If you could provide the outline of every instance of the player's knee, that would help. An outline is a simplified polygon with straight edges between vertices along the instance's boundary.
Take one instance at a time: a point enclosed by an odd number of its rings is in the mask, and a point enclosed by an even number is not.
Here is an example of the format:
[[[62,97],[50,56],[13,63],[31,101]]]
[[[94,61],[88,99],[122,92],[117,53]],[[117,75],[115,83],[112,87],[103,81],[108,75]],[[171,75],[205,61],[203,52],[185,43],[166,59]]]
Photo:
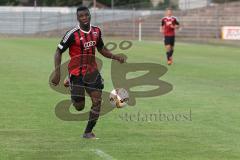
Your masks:
[[[92,101],[93,106],[100,106],[101,104],[101,100],[102,102],[101,98],[97,99],[99,98],[93,98]]]
[[[167,52],[169,52],[173,49],[171,47],[167,47]]]
[[[77,111],[82,111],[84,109],[85,105],[85,101],[80,101],[82,102],[73,102],[73,105]]]

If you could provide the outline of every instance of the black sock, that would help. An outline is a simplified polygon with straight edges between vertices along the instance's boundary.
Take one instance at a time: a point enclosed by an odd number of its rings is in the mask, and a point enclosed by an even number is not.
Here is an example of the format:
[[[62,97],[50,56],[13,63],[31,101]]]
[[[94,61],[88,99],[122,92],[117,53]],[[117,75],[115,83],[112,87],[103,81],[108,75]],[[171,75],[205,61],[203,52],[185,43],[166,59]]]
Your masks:
[[[170,57],[174,56],[173,55],[174,50],[170,50]]]
[[[92,132],[93,129],[96,124],[99,117],[100,111],[100,105],[96,105],[98,106],[93,106],[91,109],[89,116],[89,120],[85,130],[85,133],[89,133]]]
[[[166,54],[167,56],[167,60],[169,60],[171,56],[171,52],[167,52]]]
[[[93,129],[97,122],[97,120],[90,120],[92,121],[88,121],[87,128],[86,126],[85,133],[89,133],[92,132]]]

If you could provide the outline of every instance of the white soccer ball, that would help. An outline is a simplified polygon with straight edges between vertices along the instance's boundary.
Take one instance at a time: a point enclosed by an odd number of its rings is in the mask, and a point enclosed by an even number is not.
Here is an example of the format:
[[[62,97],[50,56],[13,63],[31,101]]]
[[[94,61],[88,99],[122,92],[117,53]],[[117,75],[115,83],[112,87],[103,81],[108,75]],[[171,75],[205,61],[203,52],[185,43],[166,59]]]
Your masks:
[[[110,98],[110,102],[113,107],[121,108],[126,106],[129,100],[129,95],[127,91],[123,88],[117,88],[113,90],[112,90],[109,97]]]

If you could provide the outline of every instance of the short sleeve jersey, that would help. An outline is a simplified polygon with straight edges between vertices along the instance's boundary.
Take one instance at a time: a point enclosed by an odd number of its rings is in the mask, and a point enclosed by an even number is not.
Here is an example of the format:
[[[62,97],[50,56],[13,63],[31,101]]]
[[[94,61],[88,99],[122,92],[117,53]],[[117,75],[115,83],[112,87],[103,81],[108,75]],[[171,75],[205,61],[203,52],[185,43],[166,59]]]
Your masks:
[[[81,74],[84,75],[87,73],[89,73],[93,72],[97,70],[97,64],[95,60],[95,51],[96,47],[99,51],[103,49],[104,45],[100,28],[95,26],[90,26],[90,30],[87,32],[82,30],[79,25],[74,28],[68,31],[62,39],[60,43],[59,42],[58,47],[61,53],[65,52],[68,48],[69,49],[70,61],[68,66],[69,74],[75,75],[77,76]]]
[[[177,18],[173,16],[169,16],[171,17],[166,17],[162,18],[161,23],[162,23],[162,27],[164,27],[164,36],[175,36],[175,29],[170,26],[179,25],[179,22]]]

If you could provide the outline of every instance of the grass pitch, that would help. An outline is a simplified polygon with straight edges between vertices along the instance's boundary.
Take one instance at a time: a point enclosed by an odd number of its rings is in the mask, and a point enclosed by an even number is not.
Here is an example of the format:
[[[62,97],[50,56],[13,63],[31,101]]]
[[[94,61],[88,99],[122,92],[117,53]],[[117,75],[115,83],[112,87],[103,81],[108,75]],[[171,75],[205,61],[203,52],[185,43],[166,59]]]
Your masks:
[[[33,159],[60,160],[76,159],[99,160],[142,160],[146,159],[157,160],[240,160],[240,142],[239,108],[240,100],[240,87],[239,83],[240,67],[239,63],[240,55],[240,49],[231,47],[177,43],[174,58],[174,65],[168,67],[168,71],[161,79],[171,83],[174,89],[167,94],[158,97],[146,98],[137,98],[137,106],[117,109],[102,117],[95,128],[95,132],[99,140],[87,140],[80,138],[87,122],[75,121],[71,122],[59,120],[54,113],[55,106],[60,100],[69,99],[69,95],[62,95],[50,89],[48,79],[53,69],[53,56],[59,39],[1,39],[0,48],[0,78],[1,82],[0,87],[0,160],[29,160]],[[134,42],[131,49],[124,51],[117,49],[113,53],[125,53],[128,57],[128,62],[149,63],[160,63],[166,66],[165,53],[162,42]],[[110,61],[99,56],[104,62],[102,73],[105,80],[105,91],[111,92],[112,88],[110,73]],[[144,119],[144,116],[160,112],[166,115],[182,115],[180,120],[165,119],[159,120]],[[62,59],[67,60],[67,52]],[[141,90],[148,89],[145,85]],[[141,118],[135,118],[140,114]],[[87,105],[91,105],[88,100]]]

